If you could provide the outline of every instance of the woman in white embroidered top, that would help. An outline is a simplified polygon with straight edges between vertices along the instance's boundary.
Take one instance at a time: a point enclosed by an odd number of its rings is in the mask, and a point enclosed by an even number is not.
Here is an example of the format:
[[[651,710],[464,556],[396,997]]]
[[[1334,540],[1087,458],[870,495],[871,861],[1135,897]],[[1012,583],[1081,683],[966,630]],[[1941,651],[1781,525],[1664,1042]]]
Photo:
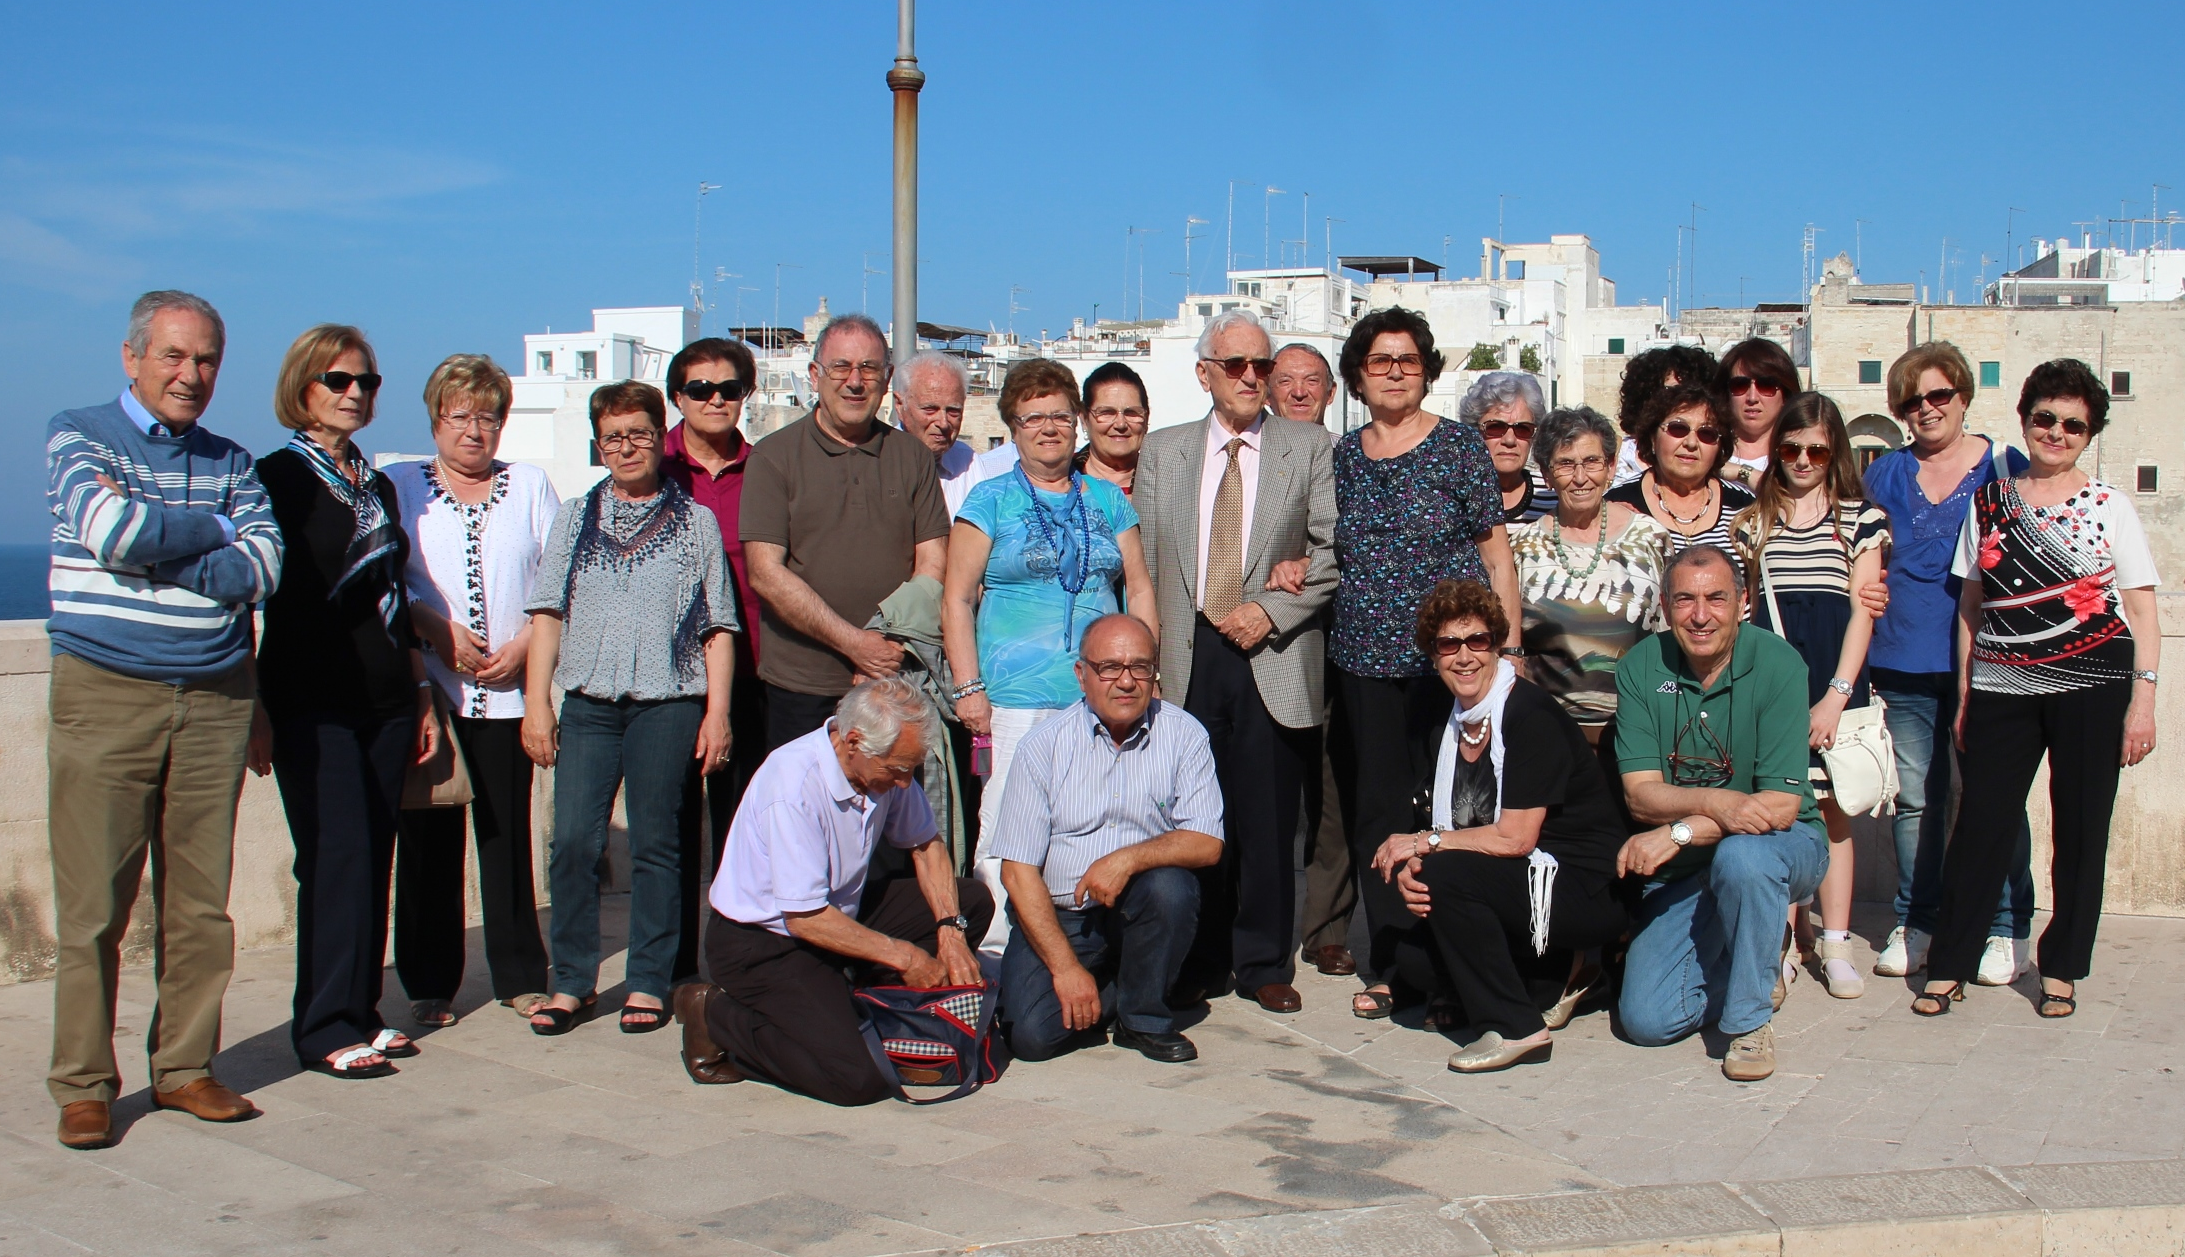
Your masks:
[[[477,846],[485,948],[495,998],[527,1017],[548,996],[547,956],[537,925],[531,849],[532,764],[520,742],[530,631],[524,603],[560,503],[544,471],[495,459],[512,397],[510,378],[489,356],[450,356],[433,371],[423,393],[437,455],[388,468],[410,544],[405,576],[415,630],[427,645],[427,672],[451,710],[455,734],[475,792],[469,812]],[[404,810],[400,820],[395,881],[394,949],[397,970],[421,1026],[448,1026],[464,969],[464,808]]]
[[[1624,933],[1628,917],[1616,890],[1616,861],[1626,830],[1592,747],[1568,712],[1497,653],[1508,632],[1507,618],[1493,592],[1476,582],[1445,580],[1434,586],[1417,613],[1415,640],[1455,699],[1426,792],[1426,831],[1390,835],[1373,858],[1373,872],[1398,882],[1409,910],[1426,922],[1397,947],[1396,974],[1407,985],[1428,990],[1446,983],[1477,1035],[1448,1062],[1452,1071],[1476,1074],[1547,1059],[1552,1049],[1548,1020],[1562,1025],[1585,991],[1566,986],[1576,953],[1612,942]]]
[[[1853,884],[1853,848],[1850,821],[1834,801],[1820,752],[1831,747],[1845,709],[1870,704],[1866,660],[1875,618],[1874,610],[1851,593],[1880,578],[1890,534],[1887,513],[1868,501],[1839,407],[1825,395],[1802,393],[1779,415],[1773,463],[1759,478],[1758,501],[1732,521],[1732,535],[1748,571],[1749,619],[1787,639],[1808,663],[1810,778],[1830,838],[1829,866],[1818,892],[1822,928],[1818,949],[1829,994],[1853,999],[1863,994],[1863,978],[1854,962],[1849,930]]]

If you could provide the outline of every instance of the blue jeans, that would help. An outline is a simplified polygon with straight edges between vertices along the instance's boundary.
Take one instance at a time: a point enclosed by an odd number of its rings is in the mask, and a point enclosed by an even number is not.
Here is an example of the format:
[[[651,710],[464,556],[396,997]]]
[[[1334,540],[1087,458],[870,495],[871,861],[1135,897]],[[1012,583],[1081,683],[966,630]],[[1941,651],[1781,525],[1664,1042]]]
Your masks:
[[[1056,917],[1077,958],[1098,982],[1103,1025],[1112,1014],[1124,1028],[1141,1033],[1172,1033],[1176,1020],[1165,999],[1192,943],[1198,922],[1199,882],[1192,872],[1172,866],[1143,871],[1132,879],[1113,909],[1090,903],[1083,909],[1056,908]],[[1067,1049],[1076,1033],[1065,1028],[1050,971],[1019,928],[1012,931],[1001,967],[1002,1019],[1008,1022],[1012,1054],[1023,1060],[1045,1060]]]
[[[1797,821],[1787,828],[1766,834],[1726,836],[1716,847],[1709,867],[1674,882],[1649,882],[1641,902],[1637,931],[1628,950],[1619,1016],[1628,1038],[1643,1046],[1659,1046],[1677,1040],[1710,1021],[1732,1036],[1755,1030],[1772,1019],[1772,991],[1777,978],[1789,905],[1814,893],[1827,869],[1826,837],[1819,829]]]
[[[549,873],[554,993],[584,996],[595,992],[600,956],[598,864],[603,853],[616,789],[624,784],[632,877],[626,981],[629,991],[665,999],[670,990],[681,924],[680,838],[685,777],[703,715],[703,700],[693,698],[605,701],[570,691],[563,700],[555,784],[555,814]]]
[[[1936,932],[1942,895],[1941,871],[1948,832],[1945,825],[1953,762],[1950,734],[1958,701],[1954,673],[1909,673],[1877,668],[1871,670],[1872,687],[1886,702],[1885,722],[1893,741],[1900,786],[1893,826],[1899,881],[1894,903],[1897,924],[1932,934]],[[2021,808],[2014,861],[1988,935],[2029,939],[2036,894],[2030,867],[2030,830]]]

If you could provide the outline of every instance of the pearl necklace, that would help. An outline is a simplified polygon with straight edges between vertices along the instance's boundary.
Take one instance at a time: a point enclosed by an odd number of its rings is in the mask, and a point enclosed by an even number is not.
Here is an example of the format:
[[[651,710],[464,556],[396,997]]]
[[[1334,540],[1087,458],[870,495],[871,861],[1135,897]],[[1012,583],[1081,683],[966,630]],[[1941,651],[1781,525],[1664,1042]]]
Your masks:
[[[1460,740],[1467,746],[1477,746],[1484,742],[1489,735],[1488,722],[1484,720],[1479,723],[1479,731],[1476,736],[1471,733],[1469,724],[1460,727]]]

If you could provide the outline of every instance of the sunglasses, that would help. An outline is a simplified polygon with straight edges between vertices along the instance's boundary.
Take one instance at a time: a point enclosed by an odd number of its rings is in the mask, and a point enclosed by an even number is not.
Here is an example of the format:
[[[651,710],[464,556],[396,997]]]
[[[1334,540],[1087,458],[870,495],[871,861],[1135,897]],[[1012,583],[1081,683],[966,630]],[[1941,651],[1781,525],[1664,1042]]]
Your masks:
[[[2047,430],[2060,425],[2065,434],[2075,437],[2085,437],[2091,432],[2090,425],[2084,420],[2077,418],[2060,418],[2050,411],[2036,410],[2026,419],[2026,427],[2033,429]]]
[[[681,396],[702,404],[710,401],[717,396],[726,401],[736,401],[748,396],[749,388],[743,381],[735,379],[716,382],[704,381],[686,381],[678,391]]]
[[[1220,359],[1203,358],[1199,361],[1213,364],[1231,379],[1241,379],[1248,369],[1256,373],[1257,378],[1265,379],[1271,376],[1275,366],[1273,358],[1252,358],[1237,356]]]
[[[1685,420],[1672,420],[1662,424],[1661,431],[1679,442],[1695,435],[1701,444],[1712,446],[1718,444],[1721,438],[1721,432],[1714,427],[1704,426],[1696,427]]]
[[[327,371],[312,377],[336,395],[345,395],[354,384],[367,394],[375,393],[381,386],[383,377],[376,372],[354,373],[339,371]]]
[[[1487,440],[1500,440],[1514,431],[1519,440],[1528,442],[1532,440],[1537,426],[1531,422],[1520,422],[1514,423],[1498,420],[1483,422],[1480,426],[1481,433]]]
[[[1915,414],[1924,406],[1939,410],[1958,394],[1958,390],[1954,388],[1941,388],[1907,398],[1898,406],[1898,414],[1903,415]]]
[[[1436,636],[1432,641],[1435,655],[1443,657],[1454,655],[1461,649],[1468,649],[1476,654],[1490,654],[1496,649],[1495,640],[1486,630],[1463,636],[1449,635]]]
[[[1416,353],[1399,355],[1370,354],[1364,359],[1363,366],[1366,375],[1383,376],[1393,373],[1402,374],[1423,374],[1424,357]]]
[[[1772,380],[1741,375],[1732,375],[1728,381],[1728,390],[1731,395],[1740,396],[1752,391],[1757,391],[1760,396],[1771,398],[1780,395],[1782,388],[1780,384]]]
[[[1797,462],[1803,454],[1814,465],[1828,464],[1832,456],[1832,446],[1825,444],[1807,444],[1785,440],[1777,445],[1775,453],[1778,460],[1786,464]]]

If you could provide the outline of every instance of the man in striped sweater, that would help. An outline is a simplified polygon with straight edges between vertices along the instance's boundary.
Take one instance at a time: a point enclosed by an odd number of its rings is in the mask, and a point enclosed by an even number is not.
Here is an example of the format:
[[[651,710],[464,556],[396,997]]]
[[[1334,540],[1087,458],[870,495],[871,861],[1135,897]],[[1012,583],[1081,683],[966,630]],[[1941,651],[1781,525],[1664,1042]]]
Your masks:
[[[120,948],[150,853],[155,877],[157,999],[146,1038],[156,1105],[215,1121],[243,1120],[256,1108],[210,1075],[235,946],[228,902],[237,799],[246,764],[263,775],[267,757],[254,733],[253,605],[270,594],[279,578],[283,542],[246,450],[201,428],[224,348],[224,325],[212,305],[188,293],[160,290],[136,301],[121,357],[130,385],[114,403],[60,413],[49,423],[47,453],[52,513],[49,828],[58,948],[55,1031],[48,1089],[61,1107],[59,1139],[68,1148],[95,1148],[111,1143],[110,1105],[121,1088],[113,1041]]]

